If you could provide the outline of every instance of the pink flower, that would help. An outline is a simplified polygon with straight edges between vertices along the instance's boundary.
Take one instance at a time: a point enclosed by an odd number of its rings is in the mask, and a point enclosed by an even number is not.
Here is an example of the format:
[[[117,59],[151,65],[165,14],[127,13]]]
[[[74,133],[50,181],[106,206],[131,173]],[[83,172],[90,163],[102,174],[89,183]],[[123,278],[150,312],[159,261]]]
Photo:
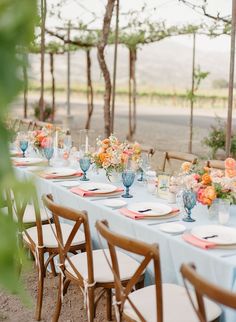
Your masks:
[[[43,139],[41,143],[41,147],[44,148],[50,147],[52,144],[52,138],[50,137],[47,137],[43,138]]]

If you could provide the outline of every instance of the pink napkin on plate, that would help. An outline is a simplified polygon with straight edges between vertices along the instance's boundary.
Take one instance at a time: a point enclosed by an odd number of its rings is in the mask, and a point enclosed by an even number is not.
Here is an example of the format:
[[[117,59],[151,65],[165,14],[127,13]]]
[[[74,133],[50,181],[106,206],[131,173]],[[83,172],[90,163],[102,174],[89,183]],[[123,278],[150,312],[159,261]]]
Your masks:
[[[103,197],[108,196],[112,196],[113,194],[116,195],[119,193],[124,191],[124,189],[122,188],[118,188],[114,191],[109,193],[105,193],[101,194],[102,193],[98,193],[95,191],[86,191],[82,189],[79,187],[74,187],[70,189],[70,191],[83,197],[94,196],[99,196]]]
[[[78,172],[80,171],[76,172],[75,174],[68,176],[63,176],[65,175],[60,176],[57,174],[53,175],[55,174],[46,174],[44,173],[40,174],[41,177],[45,179],[57,179],[66,178],[64,179],[69,178],[80,177],[82,176],[82,172]]]
[[[16,166],[27,166],[32,165],[26,162],[23,162],[13,161],[13,165]]]
[[[132,219],[136,219],[134,220],[146,218],[148,217],[144,215],[146,214],[141,214],[137,212],[130,210],[126,208],[121,208],[120,211],[120,213]],[[171,212],[166,215],[170,214],[177,213],[179,212],[179,209],[175,208],[173,208]],[[151,217],[150,218],[151,220]]]
[[[191,234],[187,233],[186,233],[182,235],[182,238],[187,242],[197,247],[204,249],[209,249],[217,247],[215,243],[203,240],[200,239],[196,237]]]

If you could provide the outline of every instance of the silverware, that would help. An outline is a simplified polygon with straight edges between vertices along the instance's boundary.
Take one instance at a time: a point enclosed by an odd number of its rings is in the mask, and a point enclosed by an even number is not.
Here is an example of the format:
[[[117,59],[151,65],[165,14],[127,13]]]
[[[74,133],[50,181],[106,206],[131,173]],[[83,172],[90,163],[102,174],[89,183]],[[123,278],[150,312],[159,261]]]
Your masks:
[[[153,210],[149,208],[150,209],[138,210],[139,213],[143,213]]]
[[[177,219],[173,220],[163,221],[159,222],[149,223],[147,224],[151,226],[152,225],[157,225],[165,223],[173,222],[177,222],[181,220],[180,219]]]
[[[101,197],[93,197],[88,200],[92,201],[96,201],[101,200],[112,199],[119,198],[122,196],[118,195],[120,196],[113,196],[105,197],[107,196]]]
[[[207,239],[205,240],[212,238],[218,237],[218,235],[212,235],[208,236],[202,237],[202,239]]]

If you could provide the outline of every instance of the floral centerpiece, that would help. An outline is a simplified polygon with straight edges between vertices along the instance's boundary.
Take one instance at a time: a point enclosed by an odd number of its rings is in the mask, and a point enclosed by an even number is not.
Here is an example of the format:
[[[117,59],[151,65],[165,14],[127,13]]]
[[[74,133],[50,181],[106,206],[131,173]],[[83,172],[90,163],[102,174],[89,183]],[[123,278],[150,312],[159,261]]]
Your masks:
[[[104,169],[109,179],[114,171],[119,173],[123,171],[128,161],[130,161],[133,166],[137,168],[141,153],[141,148],[138,143],[120,142],[116,136],[112,134],[112,135],[105,139],[101,140],[102,139],[97,139],[97,145],[98,149],[92,156],[92,161],[97,168]]]
[[[182,165],[182,171],[179,177],[172,178],[173,185],[181,185],[186,187],[186,188],[195,192],[197,197],[198,202],[209,207],[212,205],[213,201],[217,198],[224,199],[228,199],[232,203],[236,203],[236,162],[233,158],[229,158],[225,160],[225,171],[213,169],[207,167],[203,167],[198,164],[194,165],[188,162],[184,162]]]
[[[53,128],[51,124],[48,124],[40,130],[37,130],[33,131],[29,134],[30,138],[30,140],[34,148],[39,151],[41,150],[48,145],[48,142],[52,140],[53,130]]]

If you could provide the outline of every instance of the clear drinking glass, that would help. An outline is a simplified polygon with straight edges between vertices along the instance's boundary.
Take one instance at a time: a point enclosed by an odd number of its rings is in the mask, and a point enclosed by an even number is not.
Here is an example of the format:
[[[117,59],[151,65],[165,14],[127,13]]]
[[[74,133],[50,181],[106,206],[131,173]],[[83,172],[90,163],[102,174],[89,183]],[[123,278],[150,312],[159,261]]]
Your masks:
[[[225,199],[220,199],[219,202],[219,207],[218,218],[219,224],[224,225],[226,225],[228,223],[230,216],[230,201]]]
[[[135,176],[135,172],[131,170],[125,170],[124,172],[123,170],[122,176],[123,184],[126,188],[126,190],[125,194],[122,195],[123,198],[131,198],[134,197],[130,194],[129,193],[129,189],[132,184],[133,184]]]

